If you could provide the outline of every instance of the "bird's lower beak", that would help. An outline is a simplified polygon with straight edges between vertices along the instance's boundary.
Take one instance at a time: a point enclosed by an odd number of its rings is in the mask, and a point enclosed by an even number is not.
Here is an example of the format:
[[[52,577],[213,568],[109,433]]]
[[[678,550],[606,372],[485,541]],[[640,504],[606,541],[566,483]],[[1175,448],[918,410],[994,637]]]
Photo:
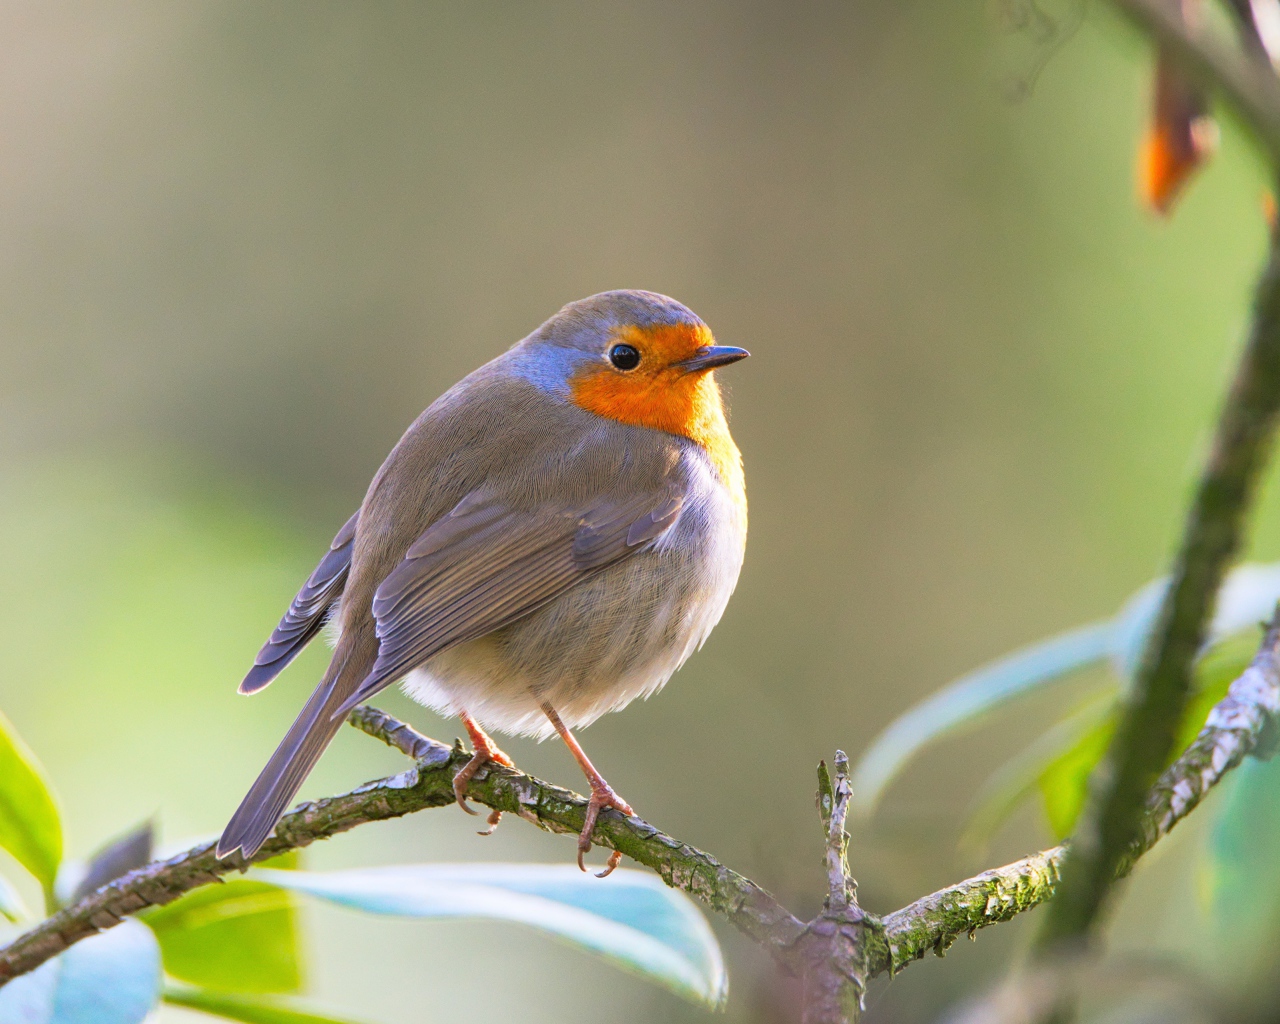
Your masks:
[[[731,346],[703,346],[698,349],[692,357],[675,364],[676,367],[685,373],[696,373],[727,365],[748,357],[750,353],[743,348]]]

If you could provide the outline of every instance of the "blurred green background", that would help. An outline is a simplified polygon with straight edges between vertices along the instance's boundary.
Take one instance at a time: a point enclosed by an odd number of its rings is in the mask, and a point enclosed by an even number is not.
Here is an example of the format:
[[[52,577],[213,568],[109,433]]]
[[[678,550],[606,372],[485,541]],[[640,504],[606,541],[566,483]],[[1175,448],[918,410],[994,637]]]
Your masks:
[[[254,653],[401,431],[443,389],[573,299],[610,287],[641,287],[676,295],[753,359],[723,374],[747,468],[752,534],[738,591],[713,638],[660,696],[597,723],[583,738],[595,761],[644,817],[758,880],[800,912],[813,912],[822,891],[813,766],[840,746],[855,756],[895,715],[954,676],[1019,644],[1111,611],[1166,564],[1240,335],[1265,242],[1262,163],[1228,121],[1220,153],[1167,224],[1137,208],[1132,167],[1150,85],[1149,49],[1105,4],[1096,4],[1020,103],[1005,88],[1045,54],[980,0],[579,4],[15,2],[0,7],[0,566],[0,706],[45,763],[64,801],[72,856],[153,815],[173,843],[219,831],[323,668],[319,645],[252,701],[234,691]],[[501,925],[392,922],[308,907],[313,994],[372,1021],[421,1023],[470,1012],[480,1020],[685,1021],[703,1014],[582,954]],[[1050,841],[1036,808],[1017,816],[982,863],[955,852],[966,805],[980,781],[1076,699],[1070,685],[1026,704],[916,763],[851,850],[864,904],[879,912]],[[511,820],[486,840],[460,812],[440,811],[356,832],[308,851],[309,867],[429,860],[566,860],[572,845]],[[871,1022],[920,1021],[999,976],[1034,925],[1034,914],[873,987]],[[1191,822],[1139,874],[1112,932],[1119,948],[1173,950],[1203,828]],[[745,941],[715,921],[731,962],[730,1022],[789,1021],[794,992]],[[399,767],[398,758],[351,730],[335,743],[302,795],[334,793]],[[577,787],[578,773],[560,744],[506,743],[525,770]],[[1256,520],[1253,557],[1280,558],[1276,491],[1269,486]],[[445,741],[461,730],[391,693],[379,703]],[[165,1008],[165,1024],[200,1018]]]

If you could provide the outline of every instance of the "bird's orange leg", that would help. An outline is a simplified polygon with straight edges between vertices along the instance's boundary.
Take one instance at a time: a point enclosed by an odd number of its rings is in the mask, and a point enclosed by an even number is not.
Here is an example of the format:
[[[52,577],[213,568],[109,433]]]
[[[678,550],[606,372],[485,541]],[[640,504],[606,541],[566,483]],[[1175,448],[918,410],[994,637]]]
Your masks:
[[[591,794],[584,824],[578,843],[578,866],[585,872],[584,855],[591,849],[593,832],[600,811],[605,808],[613,808],[628,816],[632,816],[634,812],[627,802],[618,796],[588,758],[585,752],[551,705],[543,701],[542,709],[583,771],[591,787]],[[597,877],[606,877],[619,865],[622,855],[620,851],[613,850],[603,871],[598,873]]]
[[[456,801],[463,810],[472,815],[479,815],[467,802],[465,797],[467,786],[478,770],[491,762],[514,768],[514,762],[493,741],[473,718],[464,711],[459,716],[470,737],[473,749],[473,756],[464,767],[457,772],[452,783]],[[501,811],[493,810],[488,817],[488,829],[478,834],[490,835],[501,819]]]

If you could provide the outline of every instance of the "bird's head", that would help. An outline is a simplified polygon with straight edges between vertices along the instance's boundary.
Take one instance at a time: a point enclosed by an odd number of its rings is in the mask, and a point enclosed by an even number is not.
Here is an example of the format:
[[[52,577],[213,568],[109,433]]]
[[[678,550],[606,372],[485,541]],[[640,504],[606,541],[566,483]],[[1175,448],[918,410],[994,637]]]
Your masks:
[[[621,290],[601,293],[566,306],[523,343],[522,362],[535,371],[539,383],[582,408],[609,419],[686,436],[706,445],[711,433],[726,432],[723,410],[713,371],[749,355],[743,348],[717,345],[708,326],[688,308],[672,299],[652,292]]]

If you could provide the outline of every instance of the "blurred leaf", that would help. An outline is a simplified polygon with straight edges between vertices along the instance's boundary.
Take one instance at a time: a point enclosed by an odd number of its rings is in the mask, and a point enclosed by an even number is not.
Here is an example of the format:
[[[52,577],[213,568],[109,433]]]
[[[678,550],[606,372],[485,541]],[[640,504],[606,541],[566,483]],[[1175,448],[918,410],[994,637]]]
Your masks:
[[[1050,828],[1056,840],[1061,841],[1069,836],[1087,796],[1089,776],[1107,749],[1115,728],[1117,719],[1114,711],[1087,730],[1068,748],[1049,763],[1041,774],[1038,783]]]
[[[852,777],[854,813],[870,815],[889,784],[909,759],[924,746],[964,726],[971,725],[984,714],[1026,692],[1101,660],[1108,653],[1113,626],[1110,621],[1098,622],[1067,632],[988,664],[960,678],[901,716],[882,732],[859,761]]]
[[[75,902],[104,885],[130,871],[148,864],[151,860],[154,841],[153,823],[148,821],[129,833],[100,849],[90,858],[90,862],[70,894],[68,902]]]
[[[257,867],[282,870],[300,870],[302,866],[302,851],[298,849],[291,849],[259,863]]]
[[[902,715],[885,729],[861,758],[853,775],[855,813],[869,816],[901,768],[926,745],[975,722],[985,714],[1023,694],[1107,658],[1126,687],[1137,668],[1169,583],[1166,577],[1146,585],[1126,601],[1114,618],[1071,630],[997,660],[959,678]],[[1207,648],[1270,617],[1280,599],[1280,566],[1280,562],[1263,565],[1243,565],[1231,572],[1219,592]],[[1049,784],[1065,815],[1072,803],[1066,799],[1066,776],[1056,773]],[[1074,764],[1069,771],[1077,775],[1081,764]],[[993,813],[985,821],[999,824]]]
[[[1070,835],[1087,795],[1089,776],[1106,752],[1115,728],[1115,712],[1080,735],[1074,743],[1046,765],[1038,780],[1046,814],[1055,837],[1060,841]],[[1198,735],[1212,707],[1222,699],[1233,680],[1243,672],[1257,648],[1259,632],[1255,629],[1222,644],[1212,650],[1198,662],[1195,672],[1195,692],[1187,708],[1168,763],[1172,763]]]
[[[386,867],[324,873],[255,871],[254,876],[345,906],[376,913],[431,918],[483,918],[524,923],[599,954],[619,965],[656,981],[688,999],[713,1008],[722,1005],[727,993],[727,977],[718,943],[700,910],[685,896],[649,873],[623,869],[602,880],[584,874],[572,865],[505,864],[441,865]]]
[[[1139,190],[1142,199],[1151,210],[1162,215],[1168,215],[1181,191],[1194,172],[1205,163],[1217,148],[1218,128],[1208,112],[1208,96],[1199,81],[1188,75],[1168,49],[1161,47],[1158,51],[1151,122],[1141,144],[1138,165]]]
[[[29,914],[19,894],[9,881],[0,875],[0,916],[12,922],[17,922],[28,918]]]
[[[1113,621],[1114,627],[1108,658],[1117,677],[1125,687],[1135,673],[1146,646],[1148,637],[1165,596],[1169,582],[1168,577],[1162,577],[1141,588],[1124,603]]]
[[[0,845],[37,878],[46,892],[51,892],[62,856],[62,833],[58,810],[37,760],[22,742],[7,719],[0,712]]]
[[[166,972],[174,978],[199,986],[240,992],[277,993],[298,991],[302,983],[296,901],[288,891],[262,881],[235,879],[220,885],[200,888],[167,905],[145,912],[141,917],[158,938]]]
[[[1226,985],[1244,990],[1255,990],[1265,974],[1274,974],[1276,968],[1274,951],[1280,939],[1280,876],[1275,868],[1280,861],[1280,757],[1265,762],[1249,758],[1233,774],[1202,860],[1203,891],[1207,904],[1207,927],[1202,950]]]
[[[975,799],[959,844],[962,849],[975,856],[985,853],[986,847],[997,831],[1023,801],[1040,790],[1041,780],[1048,767],[1079,741],[1085,733],[1111,712],[1115,702],[1115,695],[1108,693],[1090,702],[1066,719],[1054,725],[1022,752],[1005,763],[983,785]]]
[[[301,1001],[267,996],[252,996],[166,986],[163,996],[165,1003],[197,1010],[248,1024],[359,1024],[349,1018],[336,1016],[308,1006]]]
[[[1264,564],[1248,564],[1237,567],[1228,576],[1217,596],[1214,616],[1209,629],[1208,646],[1212,647],[1227,638],[1269,619],[1280,600],[1280,562]],[[1126,685],[1136,672],[1168,585],[1167,577],[1146,585],[1126,603],[1117,616],[1111,656],[1113,667]]]
[[[154,935],[137,921],[127,920],[112,929],[83,940],[29,974],[16,978],[0,990],[0,1022],[7,1024],[140,1024],[159,1000],[161,980],[160,959]]]

